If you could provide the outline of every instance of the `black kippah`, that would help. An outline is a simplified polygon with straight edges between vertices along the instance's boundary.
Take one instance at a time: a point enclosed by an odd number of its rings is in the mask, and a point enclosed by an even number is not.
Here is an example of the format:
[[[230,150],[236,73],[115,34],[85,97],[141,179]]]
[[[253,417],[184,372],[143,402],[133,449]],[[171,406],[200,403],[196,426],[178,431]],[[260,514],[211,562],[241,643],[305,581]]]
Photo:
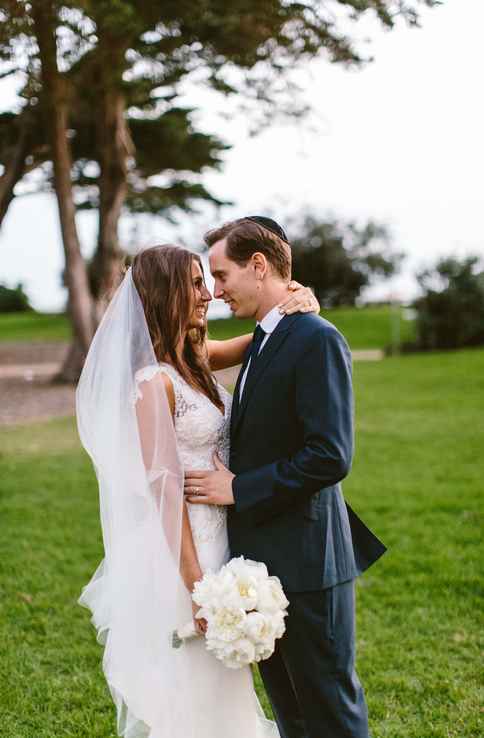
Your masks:
[[[256,223],[269,230],[277,236],[282,240],[289,244],[289,242],[286,234],[282,227],[275,221],[273,219],[262,216],[246,216],[245,220],[249,220]]]

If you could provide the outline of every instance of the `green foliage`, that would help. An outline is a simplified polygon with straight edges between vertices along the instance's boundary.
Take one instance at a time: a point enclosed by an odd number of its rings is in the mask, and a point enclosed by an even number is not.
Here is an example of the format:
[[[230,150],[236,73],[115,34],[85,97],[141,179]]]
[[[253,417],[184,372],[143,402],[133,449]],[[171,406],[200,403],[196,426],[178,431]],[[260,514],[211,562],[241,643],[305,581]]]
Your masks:
[[[354,467],[343,487],[351,505],[390,547],[386,556],[358,581],[358,669],[367,693],[373,738],[477,738],[483,733],[479,665],[483,644],[481,627],[483,550],[481,496],[483,465],[477,462],[484,440],[480,406],[484,385],[484,352],[475,350],[439,355],[421,355],[356,365],[357,449]],[[96,480],[87,456],[80,451],[73,420],[65,419],[0,431],[0,476],[2,480],[0,556],[0,662],[2,729],[3,738],[52,738],[57,735],[78,738],[115,738],[114,710],[101,670],[102,647],[97,643],[88,613],[75,604],[82,586],[87,582],[102,555]],[[268,705],[259,683],[259,697]]]
[[[475,256],[461,260],[449,258],[439,260],[433,269],[424,270],[417,278],[424,295],[414,303],[418,313],[417,324],[417,346],[423,349],[438,349],[457,348],[484,344],[484,273],[479,272],[480,259]]]
[[[293,252],[293,275],[296,280],[313,287],[321,304],[327,307],[346,305],[353,305],[363,289],[377,276],[381,279],[390,277],[394,274],[403,255],[392,251],[390,244],[390,237],[386,227],[370,221],[362,228],[353,223],[342,223],[335,220],[322,220],[313,215],[306,215],[303,220],[292,225],[292,229],[298,236],[292,240]]]
[[[128,120],[136,156],[131,168],[125,210],[135,214],[146,213],[170,217],[174,210],[191,212],[194,203],[204,201],[219,206],[230,203],[218,199],[208,191],[196,176],[210,169],[219,169],[221,165],[221,154],[229,148],[218,137],[195,130],[191,118],[192,110],[173,107],[165,112],[159,112],[148,117],[134,117],[148,112],[144,104],[136,110],[131,104],[131,98],[136,98],[137,84],[130,83],[126,102],[132,112]],[[72,121],[77,134],[71,143],[75,162],[73,170],[73,182],[76,188],[76,201],[79,210],[97,209],[99,205],[100,170],[97,164],[99,157],[95,132],[96,120],[82,107]],[[152,178],[160,183],[155,185]]]
[[[480,450],[484,441],[484,427],[480,420],[484,381],[484,351],[478,350],[444,354],[415,355],[355,366],[357,432],[355,464],[343,490],[350,503],[389,546],[388,554],[359,581],[358,596],[359,671],[366,687],[375,738],[477,738],[483,731],[482,688],[479,664],[483,643],[481,616],[484,592],[481,561],[484,554],[482,500],[480,492],[484,470]]]
[[[387,307],[340,308],[324,309],[320,315],[335,325],[344,335],[352,349],[384,349],[391,344],[392,340],[394,321],[399,320],[399,332],[403,341],[412,341],[415,337],[415,325],[413,321],[405,319],[405,314],[403,310],[394,311]],[[210,321],[209,326],[209,337],[213,339],[224,339],[254,331],[254,322],[250,320],[240,320],[233,318]]]
[[[69,340],[71,337],[71,329],[69,321],[65,314],[43,314],[32,311],[30,312],[17,312],[6,314],[0,314],[0,341],[16,342],[17,341],[35,342],[46,341],[58,341]]]
[[[19,283],[16,288],[10,288],[0,283],[0,313],[24,312],[29,311],[32,309],[29,303],[29,300],[23,289],[23,285]]]
[[[322,316],[334,324],[345,336],[353,349],[383,349],[391,343],[392,333],[392,324],[395,319],[399,320],[402,341],[412,341],[415,337],[415,323],[404,319],[403,311],[396,314],[387,307],[368,307],[366,308],[340,308],[322,311]],[[19,313],[0,316],[0,340],[15,341],[68,340],[70,336],[69,324],[66,315],[42,314],[32,312],[27,314]],[[209,338],[220,340],[252,332],[254,328],[254,321],[229,318],[209,321]]]
[[[98,206],[99,175],[96,169],[102,159],[99,130],[103,127],[102,108],[107,91],[122,92],[126,105],[126,117],[136,150],[134,166],[130,172],[127,210],[167,214],[172,209],[190,210],[195,199],[220,203],[198,182],[187,181],[186,172],[198,174],[221,163],[220,155],[226,147],[217,136],[195,131],[190,109],[180,109],[181,82],[196,78],[196,83],[240,101],[239,107],[256,128],[272,123],[276,115],[303,116],[307,109],[290,74],[296,64],[324,53],[332,63],[357,65],[369,60],[361,53],[356,24],[370,11],[386,29],[394,26],[397,18],[416,25],[420,8],[437,4],[435,0],[367,0],[356,2],[345,0],[295,2],[247,0],[183,0],[168,0],[160,4],[152,0],[80,0],[67,3],[44,1],[56,11],[59,60],[69,106],[77,205],[85,209]],[[38,189],[49,190],[53,186],[51,169],[43,165],[50,159],[49,144],[42,113],[44,102],[32,16],[32,4],[21,0],[3,0],[0,16],[0,59],[5,65],[5,74],[21,69],[26,82],[19,94],[24,109],[0,116],[0,162],[4,165],[12,159],[12,143],[17,142],[19,129],[29,133],[29,158],[24,171],[41,167],[42,177],[36,179]],[[161,185],[146,181],[153,175],[162,175],[169,181]]]
[[[24,82],[14,114],[0,116],[0,165],[4,174],[0,197],[0,225],[21,181],[35,170],[37,176],[30,178],[31,191],[56,189],[62,221],[74,206],[98,209],[98,243],[92,260],[78,272],[88,272],[88,281],[76,276],[68,259],[66,279],[74,306],[81,297],[84,305],[92,298],[98,314],[102,308],[102,296],[110,291],[122,254],[118,225],[123,211],[171,216],[172,210],[192,211],[197,200],[223,204],[206,189],[201,179],[205,169],[220,166],[225,145],[215,136],[195,130],[190,110],[180,106],[180,97],[190,90],[190,83],[232,97],[255,131],[273,122],[280,113],[293,119],[304,116],[309,106],[301,101],[295,75],[299,63],[324,55],[333,63],[358,65],[370,60],[361,55],[360,30],[354,26],[369,13],[390,30],[399,18],[416,25],[420,8],[437,4],[436,0],[308,0],[304,3],[281,0],[234,0],[229,3],[219,0],[79,0],[66,3],[55,0],[4,0],[0,13],[0,61],[3,75],[18,74]],[[85,311],[73,310],[74,341],[91,334],[90,320]],[[78,252],[78,240],[74,221],[62,229],[65,253]],[[69,366],[69,358],[62,371],[65,378],[78,375],[80,367]],[[71,170],[75,187],[56,187],[64,178],[66,183]],[[379,270],[368,258],[363,261],[369,270]],[[335,298],[327,304],[342,304]]]
[[[321,315],[334,324],[346,338],[352,349],[379,349],[384,350],[392,344],[392,340],[395,330],[395,321],[399,326],[398,332],[402,341],[411,341],[415,335],[415,322],[407,318],[405,309],[392,309],[387,306],[373,307],[349,308],[336,308],[322,311]]]

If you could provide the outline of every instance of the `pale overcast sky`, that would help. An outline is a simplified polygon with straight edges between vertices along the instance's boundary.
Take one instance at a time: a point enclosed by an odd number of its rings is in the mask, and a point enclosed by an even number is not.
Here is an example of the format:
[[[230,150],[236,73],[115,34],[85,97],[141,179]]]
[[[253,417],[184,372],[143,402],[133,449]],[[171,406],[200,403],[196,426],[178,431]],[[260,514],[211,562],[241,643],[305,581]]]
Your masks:
[[[424,12],[422,29],[400,28],[390,33],[371,31],[374,62],[361,71],[347,71],[318,60],[300,76],[314,105],[314,132],[309,125],[275,125],[256,138],[248,138],[245,120],[221,121],[202,96],[195,100],[205,112],[199,114],[199,124],[235,145],[226,156],[223,172],[207,174],[204,182],[215,194],[234,201],[237,206],[222,213],[222,218],[270,211],[283,225],[287,217],[305,208],[363,222],[369,217],[387,223],[393,231],[395,247],[409,254],[401,274],[390,283],[374,287],[369,294],[377,299],[392,293],[406,300],[415,294],[414,270],[444,254],[483,253],[484,99],[482,94],[484,6],[483,0],[444,0],[443,7]],[[30,196],[13,201],[0,236],[0,281],[12,284],[22,280],[36,308],[43,310],[61,309],[65,297],[58,281],[63,261],[54,199],[49,196]],[[185,216],[176,229],[159,220],[141,225],[136,234],[141,244],[178,240],[196,246],[196,233],[215,223],[210,212],[196,220]],[[79,219],[85,252],[89,254],[95,235],[94,218],[89,214]],[[12,90],[5,81],[0,83],[1,109],[12,105]]]

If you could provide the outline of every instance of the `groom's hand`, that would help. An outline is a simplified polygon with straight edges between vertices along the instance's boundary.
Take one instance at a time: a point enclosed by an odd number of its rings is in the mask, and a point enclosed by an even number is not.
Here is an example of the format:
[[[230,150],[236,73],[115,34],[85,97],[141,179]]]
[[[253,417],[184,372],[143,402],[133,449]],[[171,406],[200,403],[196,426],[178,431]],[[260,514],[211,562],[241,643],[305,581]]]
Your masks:
[[[193,504],[234,505],[234,498],[232,488],[232,481],[235,476],[224,465],[216,453],[213,457],[215,467],[215,471],[185,471],[184,490],[185,500]]]

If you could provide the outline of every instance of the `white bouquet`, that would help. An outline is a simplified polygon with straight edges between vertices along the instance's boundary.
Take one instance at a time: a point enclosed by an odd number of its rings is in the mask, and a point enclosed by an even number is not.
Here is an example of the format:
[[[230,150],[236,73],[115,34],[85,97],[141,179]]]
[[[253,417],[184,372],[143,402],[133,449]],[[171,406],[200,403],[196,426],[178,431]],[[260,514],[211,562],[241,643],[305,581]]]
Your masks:
[[[223,566],[218,573],[207,572],[200,581],[196,583],[192,596],[193,600],[200,608],[196,614],[196,618],[204,618],[207,622],[207,629],[205,634],[207,650],[211,652],[229,668],[237,668],[269,658],[274,651],[276,639],[281,637],[285,630],[284,618],[287,614],[286,608],[289,603],[285,596],[279,578],[274,576],[269,576],[265,564],[246,559],[242,556],[233,559]],[[173,647],[178,647],[187,639],[198,636],[192,621],[173,633]]]

